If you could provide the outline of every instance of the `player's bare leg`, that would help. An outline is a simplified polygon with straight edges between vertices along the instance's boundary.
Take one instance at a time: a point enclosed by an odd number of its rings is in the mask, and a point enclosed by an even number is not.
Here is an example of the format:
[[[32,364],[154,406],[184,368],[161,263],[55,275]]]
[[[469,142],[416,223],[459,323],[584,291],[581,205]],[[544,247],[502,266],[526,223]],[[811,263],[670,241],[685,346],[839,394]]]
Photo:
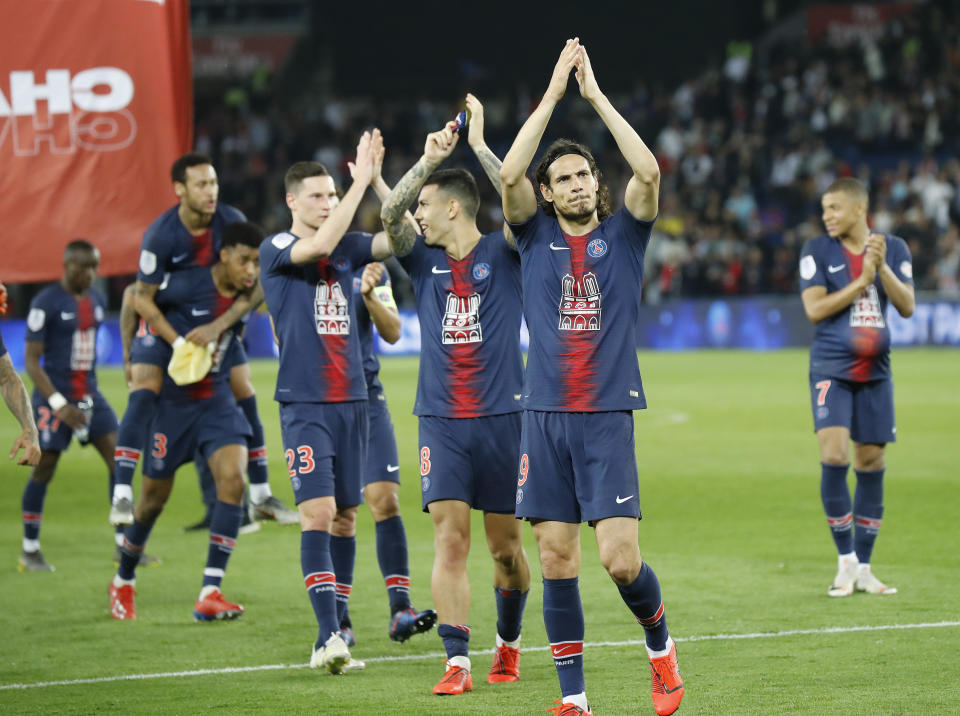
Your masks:
[[[364,489],[364,497],[375,523],[400,515],[399,492],[399,484],[391,481],[376,481],[366,485]]]
[[[860,443],[854,442],[854,466],[857,482],[853,505],[854,527],[854,543],[858,562],[855,589],[869,594],[884,595],[896,594],[897,589],[886,585],[874,576],[870,567],[873,547],[882,523],[883,507],[883,483],[885,468],[885,444]]]
[[[496,646],[493,662],[487,681],[493,683],[513,682],[519,680],[520,638],[523,613],[530,584],[529,564],[522,544],[522,523],[511,514],[484,513],[484,523],[488,547],[494,562],[494,585],[498,616]]]

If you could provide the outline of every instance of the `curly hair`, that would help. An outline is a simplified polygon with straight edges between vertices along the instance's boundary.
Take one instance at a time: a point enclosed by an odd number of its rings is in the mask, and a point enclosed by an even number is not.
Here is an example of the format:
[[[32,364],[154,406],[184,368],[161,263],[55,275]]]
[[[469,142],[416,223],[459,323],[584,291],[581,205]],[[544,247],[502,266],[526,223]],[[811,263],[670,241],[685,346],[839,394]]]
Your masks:
[[[542,195],[540,184],[549,186],[549,168],[561,156],[573,154],[581,156],[588,161],[588,165],[598,184],[597,201],[597,212],[598,218],[601,222],[612,214],[611,208],[609,187],[607,186],[592,154],[586,146],[573,140],[561,138],[553,142],[547,149],[534,168],[538,203],[545,213],[551,216],[556,216],[556,212],[552,202],[547,201]]]

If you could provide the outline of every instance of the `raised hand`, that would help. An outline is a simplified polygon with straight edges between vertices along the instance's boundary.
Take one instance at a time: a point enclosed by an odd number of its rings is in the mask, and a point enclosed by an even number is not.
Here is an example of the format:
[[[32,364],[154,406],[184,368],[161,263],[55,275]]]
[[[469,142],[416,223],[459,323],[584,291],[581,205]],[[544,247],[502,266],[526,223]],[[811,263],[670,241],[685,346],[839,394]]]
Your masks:
[[[484,134],[484,111],[482,103],[473,94],[469,93],[466,96],[466,108],[470,117],[468,127],[468,143],[471,148],[476,148],[485,145]]]
[[[544,97],[558,102],[565,93],[571,71],[575,68],[577,59],[579,55],[579,37],[567,40],[556,64]]]
[[[433,164],[438,164],[451,154],[457,143],[459,138],[459,134],[452,131],[456,123],[452,121],[447,123],[442,130],[428,134],[424,149],[424,157]]]
[[[348,162],[348,168],[354,182],[365,186],[369,185],[373,178],[373,159],[372,136],[371,132],[367,131],[362,134],[357,147],[357,154],[354,162]]]
[[[578,50],[575,61],[576,70],[575,75],[579,88],[581,96],[589,101],[601,95],[585,46],[581,45]]]
[[[375,128],[372,133],[371,137],[372,167],[372,181],[381,176],[383,163],[385,155],[385,150],[382,135],[379,129]]]
[[[366,265],[361,277],[361,292],[364,296],[368,296],[378,284],[383,274],[384,267],[382,263],[378,262],[374,262]]]

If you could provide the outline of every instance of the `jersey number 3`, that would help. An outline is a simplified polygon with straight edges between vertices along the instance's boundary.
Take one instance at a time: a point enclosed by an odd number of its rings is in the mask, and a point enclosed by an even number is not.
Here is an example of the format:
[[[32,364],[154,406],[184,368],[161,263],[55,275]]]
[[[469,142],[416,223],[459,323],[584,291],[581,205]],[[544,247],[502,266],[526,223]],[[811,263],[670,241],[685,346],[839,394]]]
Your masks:
[[[306,474],[314,471],[316,464],[313,455],[312,447],[305,445],[297,446],[296,451],[292,449],[285,450],[285,454],[288,465],[288,471],[290,478],[294,477],[298,474]],[[299,468],[295,467],[299,456]]]

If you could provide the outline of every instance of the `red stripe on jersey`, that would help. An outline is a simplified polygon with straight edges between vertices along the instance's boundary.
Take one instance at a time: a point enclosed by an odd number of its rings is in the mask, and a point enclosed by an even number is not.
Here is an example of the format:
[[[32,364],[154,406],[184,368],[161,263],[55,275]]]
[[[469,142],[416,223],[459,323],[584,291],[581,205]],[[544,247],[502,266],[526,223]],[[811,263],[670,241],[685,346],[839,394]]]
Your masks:
[[[320,584],[334,584],[335,586],[336,580],[335,575],[331,572],[318,572],[307,575],[304,579],[305,586],[309,589]]]
[[[560,331],[560,342],[558,357],[561,366],[562,386],[564,401],[569,411],[591,411],[596,406],[598,387],[596,383],[598,372],[593,360],[599,335],[598,331],[586,330]],[[590,235],[573,237],[563,234],[570,249],[571,272],[576,288],[582,293],[586,248]]]
[[[76,299],[76,332],[86,331],[94,326],[94,311],[92,302],[89,296]],[[89,371],[83,370],[71,370],[70,385],[71,399],[78,402],[88,392],[89,378]]]
[[[385,584],[387,588],[409,588],[410,584],[410,580],[409,577],[398,575],[390,575],[385,580]]]
[[[205,266],[211,266],[214,262],[213,240],[212,229],[209,228],[201,234],[193,236],[194,265],[202,267]]]
[[[452,345],[449,354],[448,374],[449,380],[449,394],[452,407],[452,416],[456,418],[470,418],[482,415],[482,393],[480,384],[483,368],[479,353],[482,341]],[[446,258],[451,271],[452,293],[460,299],[468,299],[475,291],[470,274],[472,262],[465,259],[457,261]]]
[[[865,254],[864,253],[858,254],[853,254],[844,247],[844,252],[847,258],[847,261],[851,276],[854,279],[858,278],[862,272],[863,259]]]
[[[551,643],[550,645],[552,654],[555,659],[568,658],[574,656],[582,655],[583,651],[583,641],[567,641],[565,642]]]
[[[643,625],[649,626],[657,623],[662,617],[664,612],[664,608],[662,602],[659,607],[653,616],[646,618],[641,618],[637,617],[637,622]]]
[[[188,392],[191,398],[195,400],[202,400],[212,397],[214,393],[213,375],[209,372],[204,378],[197,382],[188,386]],[[214,318],[221,316],[233,305],[235,298],[222,296],[218,293],[216,296],[216,303],[212,310]]]
[[[348,400],[351,392],[349,363],[348,359],[349,335],[324,334],[321,339],[327,353],[327,362],[320,362],[320,379],[326,388],[327,402],[343,402]],[[331,287],[339,280],[338,274],[328,259],[322,259],[316,263],[323,280]],[[351,325],[349,330],[354,330]]]

